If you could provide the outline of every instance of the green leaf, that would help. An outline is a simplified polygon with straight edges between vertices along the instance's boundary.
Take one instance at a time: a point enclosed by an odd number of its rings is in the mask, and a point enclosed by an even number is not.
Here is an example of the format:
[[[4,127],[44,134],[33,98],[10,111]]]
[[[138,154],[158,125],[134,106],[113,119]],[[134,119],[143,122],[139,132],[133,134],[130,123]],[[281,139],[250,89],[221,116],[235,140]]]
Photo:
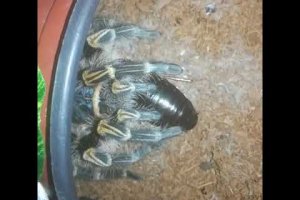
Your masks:
[[[37,143],[38,150],[37,154],[38,158],[38,178],[39,180],[43,172],[43,166],[45,155],[45,148],[41,130],[40,125],[41,120],[40,115],[41,108],[43,104],[45,93],[45,81],[41,72],[39,68],[38,69],[38,109],[37,115],[38,121],[38,132],[37,139],[38,145]]]

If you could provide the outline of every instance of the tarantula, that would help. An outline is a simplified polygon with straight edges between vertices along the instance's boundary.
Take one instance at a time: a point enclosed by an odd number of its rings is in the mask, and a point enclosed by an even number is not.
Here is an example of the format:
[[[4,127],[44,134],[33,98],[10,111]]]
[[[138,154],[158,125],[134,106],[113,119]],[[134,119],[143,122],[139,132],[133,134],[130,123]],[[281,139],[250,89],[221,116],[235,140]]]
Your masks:
[[[72,155],[74,167],[74,173],[76,177],[96,180],[129,177],[137,180],[141,177],[126,169],[129,165],[141,159],[162,143],[164,139],[176,136],[192,128],[196,125],[198,118],[197,114],[191,102],[173,85],[161,76],[166,75],[180,75],[183,71],[179,65],[160,61],[148,62],[133,61],[126,59],[120,59],[108,61],[104,58],[106,48],[122,38],[128,39],[132,38],[153,39],[159,36],[159,32],[139,27],[134,25],[114,23],[103,18],[96,18],[88,35],[83,57],[80,68],[78,85],[76,86],[72,132]]]

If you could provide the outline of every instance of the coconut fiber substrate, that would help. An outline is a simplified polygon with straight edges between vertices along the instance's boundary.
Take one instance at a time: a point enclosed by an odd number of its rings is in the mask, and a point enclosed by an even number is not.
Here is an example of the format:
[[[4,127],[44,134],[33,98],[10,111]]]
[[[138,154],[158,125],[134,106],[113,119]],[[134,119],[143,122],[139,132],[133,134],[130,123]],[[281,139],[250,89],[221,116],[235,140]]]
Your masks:
[[[196,0],[101,0],[96,15],[109,16],[120,22],[132,23],[144,27],[157,30],[162,33],[161,37],[151,43],[142,41],[128,45],[123,50],[122,57],[138,60],[145,60],[154,59],[180,64],[184,69],[184,77],[192,82],[169,80],[175,85],[190,99],[199,114],[199,119],[195,128],[177,137],[169,139],[163,148],[155,151],[131,167],[132,170],[144,175],[143,180],[137,181],[126,179],[106,181],[76,181],[78,196],[86,196],[103,200],[199,200],[217,200],[262,199],[262,0],[218,0],[214,1]],[[215,4],[215,11],[207,14],[205,7],[211,3]]]

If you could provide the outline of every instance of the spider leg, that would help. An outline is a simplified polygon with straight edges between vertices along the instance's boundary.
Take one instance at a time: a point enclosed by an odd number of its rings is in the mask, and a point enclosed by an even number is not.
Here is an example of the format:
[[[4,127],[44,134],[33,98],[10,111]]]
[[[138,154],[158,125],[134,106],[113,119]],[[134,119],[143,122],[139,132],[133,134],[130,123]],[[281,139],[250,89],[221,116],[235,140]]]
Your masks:
[[[116,80],[112,83],[111,88],[111,89],[114,94],[118,94],[126,92],[152,92],[156,90],[157,88],[155,84],[151,83],[144,83],[140,82],[140,83],[127,82]]]
[[[165,62],[159,61],[154,61],[142,62],[134,61],[123,59],[120,59],[112,61],[111,65],[116,69],[116,76],[117,78],[121,78],[126,75],[133,76],[142,76],[146,74],[153,73],[155,73],[163,75],[177,75],[182,74],[183,70],[179,65],[172,63]]]
[[[157,121],[161,118],[161,114],[157,111],[150,111],[136,110],[130,109],[132,110],[119,109],[116,114],[116,116],[115,116],[118,122],[121,122],[129,120],[149,121]]]
[[[131,138],[131,133],[130,129],[125,126],[125,124],[121,123],[117,123],[107,120],[103,119],[102,121],[101,119],[97,126],[97,133],[101,136],[106,136],[116,138],[117,140],[126,141],[130,138]]]
[[[161,35],[160,32],[153,30],[149,30],[151,29],[144,28],[134,25],[130,24],[132,25],[121,25],[114,28],[116,33],[116,37],[134,38],[145,39],[155,39],[159,37]]]
[[[141,147],[130,153],[120,153],[112,155],[112,165],[114,165],[121,166],[119,165],[125,166],[129,165],[138,161],[144,157],[152,151],[152,147],[149,145],[143,144]]]
[[[125,167],[133,163],[138,161],[144,157],[151,152],[152,148],[150,145],[143,144],[141,147],[130,153],[117,153],[113,154],[97,153],[95,149],[90,149],[86,150],[83,156],[84,159],[91,162],[100,167],[92,167],[74,166],[74,176],[81,179],[93,180],[97,180],[114,179],[127,177],[133,179],[138,180],[142,178],[140,176],[126,169]],[[104,166],[102,161],[106,159],[108,155],[110,160],[110,165]],[[86,159],[88,155],[90,158]]]
[[[108,136],[116,138],[118,140],[125,141],[130,140],[146,142],[157,142],[167,138],[173,137],[178,135],[182,133],[183,131],[181,127],[177,126],[162,129],[158,128],[150,129],[136,129],[131,130],[124,125],[126,124],[120,123],[114,123],[110,121],[105,120],[101,120],[98,125],[97,129],[97,133],[100,135],[104,136]]]
[[[132,131],[126,126],[126,122],[131,121],[129,120],[140,121],[145,121],[154,122],[160,120],[161,116],[161,114],[157,111],[148,111],[136,110],[130,109],[132,110],[119,109],[116,113],[111,119],[112,120],[104,120],[106,119],[100,120],[100,121],[97,126],[97,133],[101,136],[110,136],[116,138],[117,140],[126,141],[132,138]],[[165,130],[164,132],[161,132],[161,134],[169,135],[173,135],[172,134]],[[143,131],[142,129],[141,132],[136,133],[139,134],[145,134],[147,135],[148,134],[143,132],[147,132],[148,130]],[[178,130],[174,128],[174,131],[182,131],[178,126]],[[154,134],[158,134],[156,130]],[[161,137],[164,138],[165,136]]]
[[[112,159],[110,154],[101,152],[98,152],[96,148],[90,147],[92,148],[89,148],[83,152],[83,159],[92,163],[98,166],[104,167],[108,167],[111,166],[112,162]]]
[[[105,80],[114,79],[121,79],[126,76],[131,77],[140,77],[152,73],[156,73],[160,75],[178,75],[183,72],[182,68],[177,64],[162,62],[135,62],[128,60],[116,60],[111,63],[99,68],[91,68],[83,70],[82,74],[82,78],[83,82],[86,86],[94,86],[101,82]]]
[[[118,40],[122,38],[132,39],[130,38],[147,39],[154,39],[160,36],[160,33],[157,31],[144,28],[134,25],[117,25],[119,26],[111,27],[107,27],[100,30],[92,34],[87,37],[87,42],[91,47],[96,48],[101,48],[105,44],[111,43],[112,44],[117,40]]]
[[[133,130],[131,131],[132,135],[133,136],[129,139],[132,141],[150,142],[150,143],[154,142],[158,142],[164,140],[164,139],[173,137],[179,135],[183,132],[182,128],[178,126],[176,126],[172,127],[163,129],[155,128],[157,129],[143,129]]]
[[[89,180],[95,180],[93,181],[102,180],[108,180],[124,178],[130,178],[134,180],[140,180],[141,178],[140,176],[126,169],[116,168],[98,168],[92,167],[94,168],[88,168],[80,166],[74,166],[73,175],[76,179]]]

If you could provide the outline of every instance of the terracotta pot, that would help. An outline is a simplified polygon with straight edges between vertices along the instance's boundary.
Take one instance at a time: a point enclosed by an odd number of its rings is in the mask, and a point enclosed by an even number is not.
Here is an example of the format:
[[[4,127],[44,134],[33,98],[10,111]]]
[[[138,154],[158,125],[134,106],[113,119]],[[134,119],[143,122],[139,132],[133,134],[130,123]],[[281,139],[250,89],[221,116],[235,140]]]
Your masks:
[[[46,187],[50,185],[54,184],[58,199],[76,199],[75,189],[73,182],[71,161],[69,151],[69,134],[72,106],[69,106],[72,102],[71,96],[75,86],[75,79],[80,57],[88,29],[99,0],[38,0],[38,65],[44,77],[46,84],[46,90],[44,102],[41,111],[41,128],[46,147],[47,156],[45,160],[43,177],[41,181]],[[59,119],[62,116],[66,117],[66,121]]]

